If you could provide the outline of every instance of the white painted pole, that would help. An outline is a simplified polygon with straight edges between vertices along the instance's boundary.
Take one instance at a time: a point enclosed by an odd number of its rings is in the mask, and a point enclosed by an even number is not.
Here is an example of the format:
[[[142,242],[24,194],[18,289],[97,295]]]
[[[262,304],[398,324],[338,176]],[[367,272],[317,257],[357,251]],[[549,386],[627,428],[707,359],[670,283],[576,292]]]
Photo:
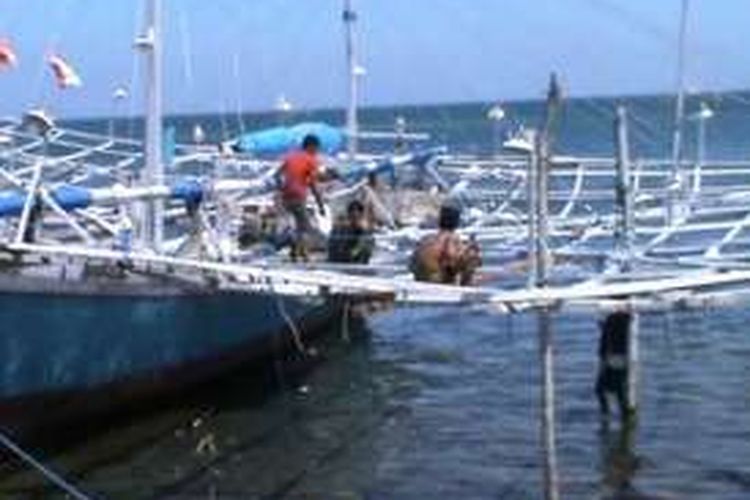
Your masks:
[[[358,114],[359,88],[360,69],[358,65],[355,27],[357,19],[357,15],[353,7],[353,0],[344,0],[343,20],[345,29],[348,87],[348,100],[346,118],[347,142],[347,149],[350,159],[354,159],[358,152],[358,135],[359,131]]]
[[[698,118],[698,124],[696,162],[695,172],[693,184],[693,192],[697,194],[700,190],[702,169],[705,158],[706,127],[706,120],[703,118]]]
[[[638,409],[640,376],[639,327],[640,325],[640,315],[637,311],[631,310],[631,316],[630,331],[628,347],[628,384],[627,405],[631,415],[635,415]]]
[[[615,132],[616,154],[615,202],[616,218],[616,231],[615,236],[617,249],[617,256],[619,260],[621,272],[629,272],[631,268],[632,253],[633,249],[634,227],[633,201],[632,184],[630,170],[630,159],[627,109],[621,105],[616,109]]]
[[[670,227],[675,223],[677,205],[682,197],[682,185],[681,164],[683,150],[682,139],[685,109],[685,66],[687,35],[687,28],[690,0],[682,0],[678,48],[677,87],[675,118],[673,131],[672,156],[672,170],[669,182],[670,186],[667,203],[667,222]]]
[[[554,364],[554,344],[550,313],[549,309],[545,308],[538,315],[540,334],[540,355],[543,367],[542,376],[542,408],[543,412],[541,428],[542,438],[544,442],[544,500],[559,500],[559,474],[558,470],[555,423],[556,419],[555,399]]]
[[[632,185],[630,171],[630,158],[627,113],[625,106],[618,106],[615,119],[616,166],[617,172],[615,184],[616,196],[616,235],[617,255],[620,272],[625,273],[632,271],[634,227],[633,200]],[[638,407],[639,363],[640,359],[639,348],[639,316],[637,312],[631,310],[631,320],[628,341],[628,382],[627,403],[629,411],[635,414]]]
[[[548,249],[549,225],[548,192],[549,170],[549,153],[547,149],[546,134],[536,136],[535,147],[535,169],[534,182],[535,202],[534,213],[536,221],[535,270],[536,277],[535,282],[535,287],[546,287],[548,282],[549,247]]]
[[[713,112],[706,102],[702,102],[700,111],[696,114],[697,126],[696,166],[695,164],[693,183],[693,195],[696,196],[700,193],[702,182],[702,170],[705,163],[706,155],[707,127],[707,123],[713,116]]]
[[[146,21],[147,31],[147,37],[150,43],[146,50],[147,66],[146,89],[147,100],[146,147],[146,163],[142,183],[145,186],[164,185],[164,168],[162,154],[163,140],[162,73],[162,29],[161,24],[162,0],[148,0],[147,17]],[[163,224],[164,204],[163,200],[155,199],[145,205],[145,216],[142,222],[143,228],[144,244],[158,252],[160,250],[163,238]]]
[[[17,230],[15,241],[16,244],[24,243],[28,227],[33,221],[31,220],[33,211],[37,202],[37,198],[39,187],[41,182],[44,165],[44,160],[39,160],[34,167],[33,177],[28,187],[28,190]],[[45,142],[46,145],[46,137]]]
[[[534,130],[529,130],[528,137],[532,144],[527,173],[527,196],[528,240],[527,249],[528,255],[527,260],[529,264],[529,275],[528,286],[536,286],[538,272],[537,257],[538,236],[537,227],[538,218],[537,207],[537,191],[536,187],[537,183],[536,178],[540,169],[539,166],[540,160],[538,148],[538,133]]]

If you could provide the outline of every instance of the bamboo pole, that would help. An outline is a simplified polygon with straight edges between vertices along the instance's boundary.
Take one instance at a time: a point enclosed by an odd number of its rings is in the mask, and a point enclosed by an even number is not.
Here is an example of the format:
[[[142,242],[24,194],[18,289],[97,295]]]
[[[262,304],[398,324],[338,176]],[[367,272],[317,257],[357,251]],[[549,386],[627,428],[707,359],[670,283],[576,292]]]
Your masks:
[[[529,137],[532,142],[532,150],[530,154],[527,172],[527,200],[528,212],[527,216],[528,234],[528,242],[527,247],[529,266],[529,286],[535,286],[538,274],[538,265],[536,257],[537,253],[538,239],[537,227],[538,217],[537,210],[538,204],[537,200],[538,194],[536,187],[540,161],[538,143],[538,134],[534,129],[529,132]]]
[[[560,102],[560,91],[555,74],[551,75],[547,104],[547,113],[542,134],[535,137],[533,159],[535,207],[533,217],[536,221],[535,264],[535,287],[540,290],[549,286],[550,254],[548,245],[549,233],[549,176],[551,140]],[[539,353],[542,371],[541,398],[542,415],[540,428],[543,445],[544,473],[544,500],[560,500],[555,423],[556,419],[555,401],[554,356],[554,339],[550,309],[545,304],[538,312]]]
[[[558,500],[559,496],[555,418],[554,344],[551,313],[548,307],[544,306],[538,311],[539,352],[542,370],[541,399],[542,416],[541,421],[541,434],[543,445],[544,473],[544,499],[549,500]],[[535,287],[546,288],[548,284],[548,273],[549,253],[547,245],[548,226],[547,177],[546,147],[541,137],[535,144],[534,162],[536,173],[535,178],[536,204],[535,217],[537,221],[537,240],[535,246]]]
[[[630,171],[630,156],[627,111],[624,106],[618,106],[616,113],[615,128],[616,160],[615,205],[616,215],[616,251],[620,273],[630,273],[632,269],[634,229],[633,198],[632,185]],[[638,406],[638,390],[640,366],[639,339],[639,316],[637,312],[631,310],[631,318],[627,352],[628,378],[627,404],[630,414],[636,414]]]

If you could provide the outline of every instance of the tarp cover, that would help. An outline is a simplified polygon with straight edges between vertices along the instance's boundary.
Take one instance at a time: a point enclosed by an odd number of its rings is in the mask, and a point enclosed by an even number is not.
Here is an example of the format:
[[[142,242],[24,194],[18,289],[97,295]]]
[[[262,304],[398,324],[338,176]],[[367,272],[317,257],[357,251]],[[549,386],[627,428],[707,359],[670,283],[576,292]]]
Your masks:
[[[249,133],[242,136],[238,139],[237,148],[240,152],[258,155],[276,155],[283,154],[297,148],[301,147],[305,135],[316,135],[321,142],[321,150],[327,154],[334,154],[343,148],[345,141],[345,135],[342,130],[324,123],[308,122],[289,127],[277,127]]]
[[[13,216],[17,216],[22,213],[25,202],[25,195],[17,191],[6,191],[8,190],[0,192],[0,216],[4,217]]]

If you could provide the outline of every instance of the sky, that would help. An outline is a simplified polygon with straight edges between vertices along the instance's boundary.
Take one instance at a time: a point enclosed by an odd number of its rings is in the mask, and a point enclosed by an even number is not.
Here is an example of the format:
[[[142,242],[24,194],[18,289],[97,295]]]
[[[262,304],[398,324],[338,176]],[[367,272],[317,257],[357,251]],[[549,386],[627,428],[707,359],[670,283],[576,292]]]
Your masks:
[[[541,97],[550,71],[558,71],[569,95],[613,95],[669,92],[675,88],[680,0],[353,0],[359,13],[358,34],[362,65],[366,68],[362,100],[364,105],[408,104],[527,99]],[[344,32],[341,23],[342,0],[164,0],[166,32],[165,93],[168,113],[255,111],[271,109],[282,93],[298,108],[341,107],[345,102]],[[30,107],[45,106],[59,116],[73,117],[136,113],[144,106],[139,88],[141,64],[131,45],[143,19],[143,0],[0,0],[0,38],[10,38],[21,60],[16,70],[0,72],[0,115],[17,114]],[[750,89],[750,0],[690,0],[687,85],[694,90]],[[55,88],[44,58],[56,51],[71,61],[84,79],[84,88],[61,92]],[[131,97],[119,102],[112,99],[113,90],[123,84],[132,89]]]

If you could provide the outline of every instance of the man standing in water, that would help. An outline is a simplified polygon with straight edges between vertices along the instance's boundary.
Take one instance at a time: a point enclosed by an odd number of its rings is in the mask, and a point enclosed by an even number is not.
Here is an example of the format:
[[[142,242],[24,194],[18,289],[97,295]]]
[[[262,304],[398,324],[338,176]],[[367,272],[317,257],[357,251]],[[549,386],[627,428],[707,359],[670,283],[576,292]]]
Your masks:
[[[601,333],[599,345],[599,370],[595,390],[599,403],[602,416],[607,418],[609,414],[608,394],[614,394],[619,405],[621,418],[625,422],[631,418],[632,412],[628,405],[627,396],[629,388],[629,375],[628,356],[631,316],[629,312],[621,310],[610,313],[605,319],[601,326]]]
[[[286,156],[280,170],[281,180],[281,196],[284,209],[294,218],[295,232],[290,255],[293,262],[301,260],[305,263],[308,259],[308,252],[307,243],[312,227],[307,211],[307,203],[308,191],[312,192],[319,209],[321,215],[325,215],[325,208],[317,184],[319,172],[318,154],[320,147],[320,141],[316,135],[306,135],[303,140],[301,149]]]
[[[473,284],[475,271],[481,266],[481,256],[478,246],[474,243],[465,243],[456,232],[461,222],[461,212],[459,208],[450,204],[441,207],[438,222],[439,230],[437,234],[427,236],[420,241],[411,258],[410,268],[417,281],[466,286]]]

